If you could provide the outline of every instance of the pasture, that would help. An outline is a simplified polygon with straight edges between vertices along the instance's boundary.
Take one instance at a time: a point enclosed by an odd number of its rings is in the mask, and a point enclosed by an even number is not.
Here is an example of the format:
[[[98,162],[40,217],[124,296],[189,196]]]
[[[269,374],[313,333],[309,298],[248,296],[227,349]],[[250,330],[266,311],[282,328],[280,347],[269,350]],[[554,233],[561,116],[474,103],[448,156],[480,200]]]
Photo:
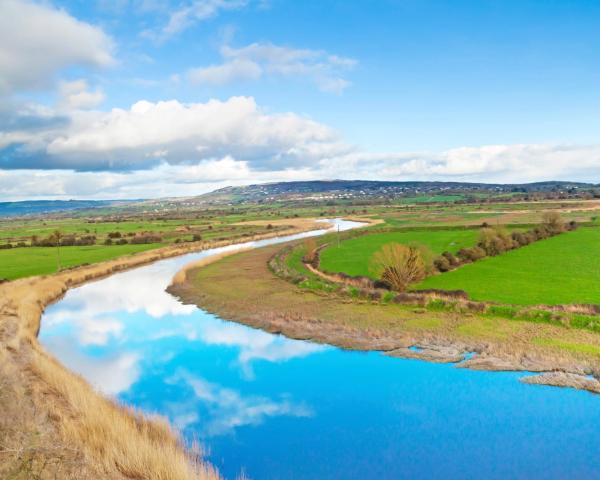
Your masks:
[[[48,247],[29,247],[0,250],[0,278],[11,280],[33,275],[43,275],[57,272],[58,263],[57,258],[57,249]],[[60,247],[61,268],[68,268],[87,263],[94,263],[113,259],[125,255],[160,247],[161,244],[129,244],[123,245],[105,246],[101,245]]]
[[[474,263],[465,265],[455,270],[430,277],[415,286],[415,289],[430,288],[465,290],[473,300],[488,301],[522,305],[543,304],[555,305],[560,304],[583,303],[600,304],[600,228],[587,227],[563,234],[493,257],[489,257]]]
[[[339,245],[333,240],[330,246],[321,251],[320,264],[321,269],[331,272],[344,272],[350,275],[372,276],[370,269],[370,262],[374,253],[387,243],[419,244],[428,247],[434,255],[438,255],[447,250],[454,253],[464,247],[470,247],[476,243],[479,233],[479,229],[453,229],[435,230],[424,230],[400,231],[369,234],[343,241]]]

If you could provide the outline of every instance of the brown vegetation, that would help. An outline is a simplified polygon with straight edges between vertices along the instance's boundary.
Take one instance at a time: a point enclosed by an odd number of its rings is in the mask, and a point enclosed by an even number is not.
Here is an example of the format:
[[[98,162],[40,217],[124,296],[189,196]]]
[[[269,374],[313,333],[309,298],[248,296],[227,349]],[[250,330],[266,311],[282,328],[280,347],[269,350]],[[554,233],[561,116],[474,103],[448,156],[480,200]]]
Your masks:
[[[405,245],[397,243],[391,243],[384,246],[374,254],[371,263],[371,268],[374,274],[392,289],[401,292],[406,291],[409,285],[425,278],[428,268],[422,247],[411,245]]]

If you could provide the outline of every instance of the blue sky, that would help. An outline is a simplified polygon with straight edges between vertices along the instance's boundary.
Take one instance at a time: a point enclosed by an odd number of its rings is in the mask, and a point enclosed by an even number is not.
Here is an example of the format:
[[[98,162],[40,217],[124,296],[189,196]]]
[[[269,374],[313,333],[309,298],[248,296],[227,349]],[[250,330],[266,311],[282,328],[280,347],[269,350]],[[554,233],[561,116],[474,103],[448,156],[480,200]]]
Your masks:
[[[306,178],[436,179],[515,182],[554,179],[600,181],[599,112],[600,1],[450,0],[301,1],[281,0],[152,0],[44,1],[7,0],[0,9],[0,39],[0,69],[9,81],[0,79],[0,198],[117,198],[200,193],[223,185]]]

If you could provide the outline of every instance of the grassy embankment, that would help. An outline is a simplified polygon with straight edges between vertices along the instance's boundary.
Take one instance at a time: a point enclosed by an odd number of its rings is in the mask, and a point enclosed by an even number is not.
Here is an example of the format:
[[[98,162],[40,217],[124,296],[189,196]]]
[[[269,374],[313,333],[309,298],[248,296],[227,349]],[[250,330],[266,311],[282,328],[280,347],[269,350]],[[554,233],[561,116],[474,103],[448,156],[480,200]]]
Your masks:
[[[67,289],[112,273],[192,251],[231,244],[230,240],[226,241],[174,245],[59,273],[51,276],[22,279],[0,285],[0,408],[3,413],[0,417],[0,477],[19,479],[39,478],[84,479],[108,478],[113,479],[199,480],[220,478],[214,470],[186,448],[164,420],[148,417],[121,406],[97,393],[80,377],[68,371],[43,350],[36,339],[43,308],[64,294]],[[315,228],[314,222],[300,219],[284,233],[290,234]],[[268,238],[285,232],[264,232],[250,239]]]

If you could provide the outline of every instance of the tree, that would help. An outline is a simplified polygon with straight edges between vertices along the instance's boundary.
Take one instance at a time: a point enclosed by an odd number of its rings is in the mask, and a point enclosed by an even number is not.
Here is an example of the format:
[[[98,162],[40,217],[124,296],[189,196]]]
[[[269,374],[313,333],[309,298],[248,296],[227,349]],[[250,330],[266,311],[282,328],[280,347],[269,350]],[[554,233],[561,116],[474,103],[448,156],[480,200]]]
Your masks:
[[[411,283],[417,282],[425,277],[430,268],[430,266],[426,260],[427,254],[425,250],[419,246],[392,243],[381,246],[383,247],[373,255],[371,262],[371,269],[373,273],[391,288],[400,292],[405,291]]]

